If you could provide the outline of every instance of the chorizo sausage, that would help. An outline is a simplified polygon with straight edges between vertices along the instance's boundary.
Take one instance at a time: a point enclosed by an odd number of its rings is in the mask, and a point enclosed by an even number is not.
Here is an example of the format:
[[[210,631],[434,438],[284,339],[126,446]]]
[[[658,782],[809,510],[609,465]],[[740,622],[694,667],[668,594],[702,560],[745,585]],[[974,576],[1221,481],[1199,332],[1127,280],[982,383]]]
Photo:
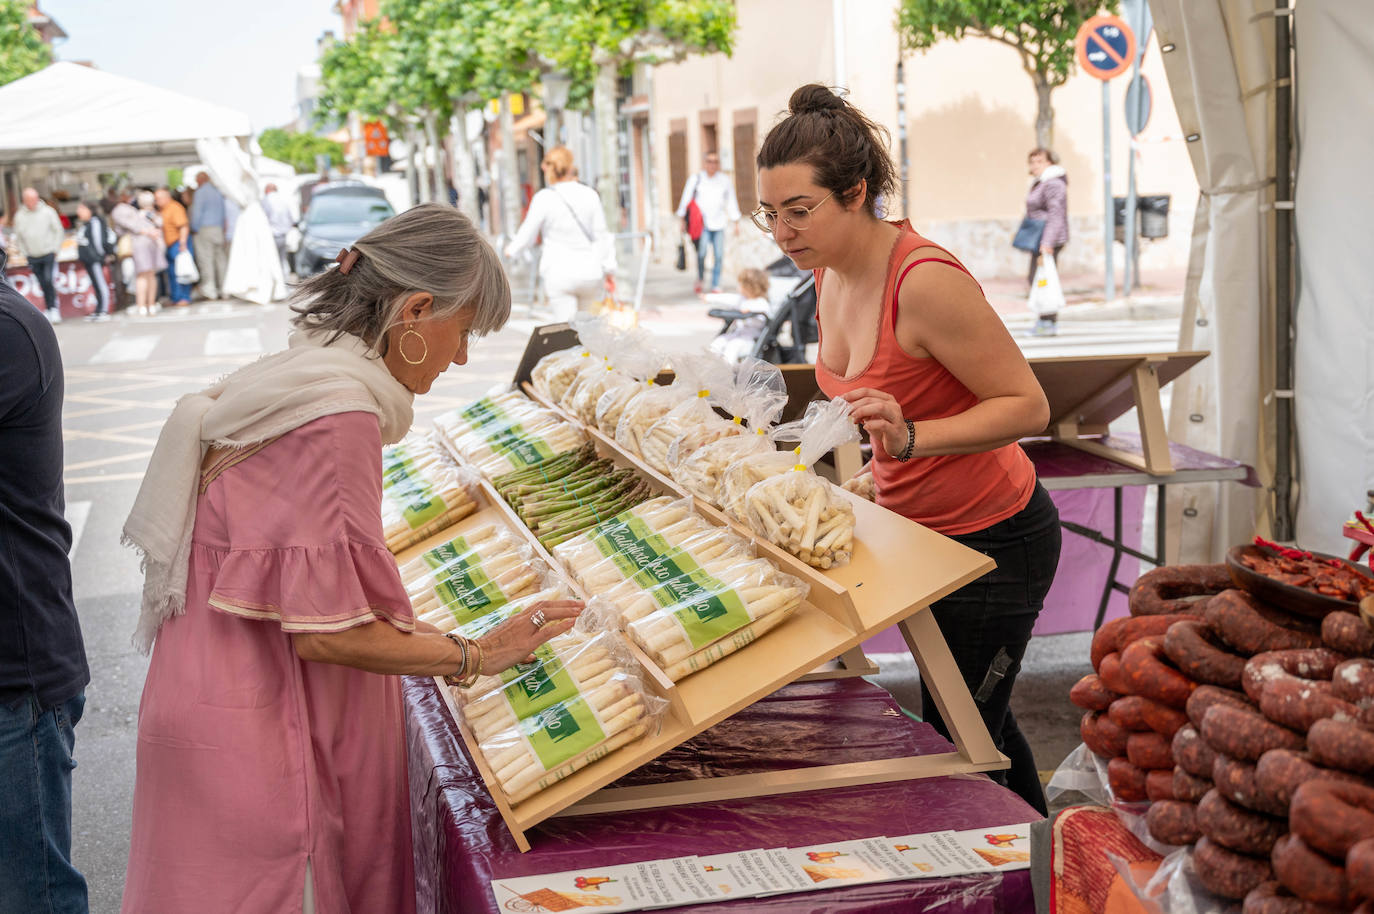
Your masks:
[[[1276,840],[1288,830],[1284,821],[1250,811],[1230,802],[1214,789],[1198,803],[1196,818],[1199,830],[1207,837],[1226,848],[1241,853],[1257,856],[1268,856]]]
[[[1331,677],[1333,693],[1340,698],[1364,708],[1374,704],[1374,659],[1360,657],[1343,662],[1336,667]]]
[[[1109,719],[1106,712],[1085,712],[1080,723],[1080,735],[1085,745],[1096,754],[1105,758],[1122,756],[1126,753],[1128,732]]]
[[[1157,636],[1150,636],[1136,641],[1125,648],[1121,655],[1121,668],[1127,687],[1127,694],[1141,695],[1178,709],[1183,709],[1191,692],[1196,688],[1196,683],[1163,661],[1163,640]]]
[[[1321,625],[1321,638],[1324,645],[1332,650],[1358,657],[1367,657],[1374,654],[1374,631],[1364,624],[1361,618],[1354,613],[1341,610],[1329,613],[1323,619]]]
[[[1320,766],[1314,763],[1308,754],[1285,749],[1276,749],[1265,753],[1256,764],[1255,780],[1259,793],[1269,801],[1287,810],[1298,787],[1310,780],[1332,780],[1369,785],[1366,781],[1357,775]]]
[[[1157,770],[1172,769],[1175,765],[1172,755],[1170,741],[1156,731],[1131,733],[1127,741],[1127,758],[1136,767],[1146,770]]]
[[[1330,719],[1315,722],[1308,732],[1308,747],[1313,761],[1327,767],[1360,774],[1369,774],[1374,771],[1374,734],[1355,723]]]
[[[1329,905],[1348,910],[1356,903],[1343,867],[1309,847],[1295,834],[1290,833],[1276,840],[1271,856],[1273,870],[1279,882],[1300,898],[1319,904]]]
[[[1171,625],[1165,635],[1164,644],[1165,653],[1178,669],[1195,682],[1233,688],[1240,687],[1246,658],[1224,649],[1205,622],[1193,620],[1182,620]]]
[[[1305,744],[1303,736],[1269,720],[1256,711],[1246,711],[1218,704],[1206,712],[1200,732],[1203,739],[1215,752],[1246,761],[1257,761],[1266,751],[1277,748],[1302,749]]]
[[[1143,696],[1129,695],[1120,698],[1112,704],[1108,711],[1109,716],[1124,728],[1136,732],[1153,731],[1171,739],[1177,730],[1188,723],[1188,718],[1183,712]]]
[[[1332,781],[1316,780],[1300,785],[1294,795],[1290,809],[1290,824],[1292,829],[1309,847],[1342,861],[1352,846],[1361,841],[1374,838],[1374,788],[1361,785]]]
[[[1153,569],[1141,575],[1131,589],[1128,600],[1131,616],[1159,615],[1189,611],[1199,597],[1214,594],[1233,586],[1231,576],[1225,564],[1201,564],[1195,565],[1165,566]]]
[[[1179,799],[1174,794],[1173,786],[1174,774],[1177,768],[1172,767],[1165,769],[1146,770],[1146,786],[1147,798],[1153,802]]]
[[[1120,696],[1106,687],[1096,673],[1089,673],[1076,682],[1070,691],[1069,696],[1071,702],[1078,707],[1091,711],[1104,711]]]
[[[1196,806],[1192,803],[1173,800],[1155,801],[1146,812],[1146,826],[1151,836],[1165,845],[1180,846],[1195,843],[1201,835],[1196,822]]]
[[[1313,903],[1299,898],[1291,893],[1279,881],[1271,881],[1260,884],[1245,896],[1241,914],[1343,914],[1343,909]]]
[[[1124,758],[1118,757],[1110,760],[1107,765],[1109,785],[1115,798],[1123,802],[1141,802],[1148,799],[1146,788],[1146,772]]]
[[[1301,620],[1257,599],[1243,590],[1231,589],[1222,592],[1209,601],[1204,611],[1204,618],[1213,631],[1225,642],[1241,654],[1249,656],[1270,651],[1319,648],[1323,643],[1316,624]]]
[[[1273,797],[1268,795],[1258,786],[1256,765],[1219,754],[1214,763],[1212,779],[1218,792],[1228,800],[1253,812],[1286,818],[1288,811],[1287,804],[1278,803]]]
[[[1171,746],[1173,756],[1177,765],[1194,776],[1210,780],[1216,756],[1216,752],[1203,740],[1198,731],[1190,725],[1182,728],[1176,733]]]
[[[1351,847],[1346,858],[1346,867],[1347,877],[1355,893],[1367,899],[1374,899],[1374,840],[1364,840]]]
[[[1105,687],[1111,691],[1121,695],[1130,694],[1130,689],[1122,672],[1120,654],[1113,651],[1104,657],[1098,669],[1099,677]]]
[[[1260,709],[1269,720],[1299,732],[1306,733],[1313,723],[1320,719],[1356,720],[1359,712],[1356,706],[1316,687],[1315,682],[1294,677],[1283,677],[1265,682],[1261,694]]]
[[[1201,612],[1191,612],[1161,615],[1120,617],[1105,623],[1094,634],[1090,648],[1090,659],[1095,670],[1100,668],[1101,661],[1107,654],[1120,651],[1141,637],[1164,634],[1173,623],[1181,620],[1201,618]]]
[[[1275,651],[1257,654],[1247,662],[1243,675],[1243,687],[1246,694],[1252,701],[1258,703],[1265,682],[1287,676],[1293,676],[1304,679],[1329,682],[1336,666],[1347,659],[1344,655],[1322,648],[1315,649]]]
[[[1222,897],[1237,900],[1242,899],[1259,884],[1273,879],[1274,874],[1269,860],[1233,852],[1203,836],[1197,842],[1193,851],[1193,862],[1199,879],[1209,891]]]
[[[1254,710],[1257,706],[1242,692],[1211,685],[1201,685],[1190,695],[1186,708],[1187,717],[1194,726],[1199,727],[1207,709],[1216,704],[1224,704],[1244,710]]]
[[[1175,799],[1195,803],[1214,786],[1210,779],[1197,777],[1180,766],[1174,769],[1173,775],[1172,790]]]

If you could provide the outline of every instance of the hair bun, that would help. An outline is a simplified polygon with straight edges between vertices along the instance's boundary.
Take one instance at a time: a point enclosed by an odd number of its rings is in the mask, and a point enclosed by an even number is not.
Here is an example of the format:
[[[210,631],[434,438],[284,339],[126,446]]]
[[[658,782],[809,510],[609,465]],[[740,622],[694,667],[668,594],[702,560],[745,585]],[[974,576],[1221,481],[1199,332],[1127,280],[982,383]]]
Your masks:
[[[818,84],[809,84],[796,89],[789,100],[789,114],[796,115],[817,112],[844,110],[846,102],[828,87]]]

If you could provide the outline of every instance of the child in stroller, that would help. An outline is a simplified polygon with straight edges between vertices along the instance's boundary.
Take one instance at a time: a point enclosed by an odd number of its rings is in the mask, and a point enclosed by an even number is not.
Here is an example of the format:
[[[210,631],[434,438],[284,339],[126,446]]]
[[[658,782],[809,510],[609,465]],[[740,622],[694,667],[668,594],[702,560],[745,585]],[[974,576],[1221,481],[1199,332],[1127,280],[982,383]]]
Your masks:
[[[710,343],[709,350],[730,362],[737,363],[752,354],[758,337],[764,328],[772,308],[769,297],[769,277],[764,271],[756,268],[749,268],[740,271],[736,278],[740,293],[710,293],[704,296],[704,300],[715,307],[708,313],[712,316],[722,317],[722,312],[730,314],[726,328]]]
[[[751,280],[754,292],[764,288],[766,297],[750,302],[750,310],[737,307],[745,302],[739,295],[708,296],[707,301],[713,304],[729,302],[736,307],[711,309],[708,314],[725,322],[710,348],[731,362],[750,356],[777,364],[797,364],[807,362],[806,345],[818,341],[815,313],[816,301],[813,276],[810,272],[797,269],[789,258],[784,257],[768,265],[767,270],[747,270],[740,273],[741,290],[745,274],[759,274]]]

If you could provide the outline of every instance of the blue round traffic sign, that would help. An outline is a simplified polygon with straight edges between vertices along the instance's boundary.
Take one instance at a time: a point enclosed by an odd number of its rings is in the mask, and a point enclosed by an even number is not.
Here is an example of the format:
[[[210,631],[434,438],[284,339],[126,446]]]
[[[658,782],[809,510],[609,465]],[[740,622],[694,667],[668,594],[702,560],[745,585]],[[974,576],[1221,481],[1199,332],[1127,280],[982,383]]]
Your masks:
[[[1130,68],[1136,55],[1136,44],[1134,34],[1124,21],[1114,15],[1099,15],[1089,19],[1081,26],[1076,38],[1077,60],[1086,73],[1104,81],[1111,79]]]

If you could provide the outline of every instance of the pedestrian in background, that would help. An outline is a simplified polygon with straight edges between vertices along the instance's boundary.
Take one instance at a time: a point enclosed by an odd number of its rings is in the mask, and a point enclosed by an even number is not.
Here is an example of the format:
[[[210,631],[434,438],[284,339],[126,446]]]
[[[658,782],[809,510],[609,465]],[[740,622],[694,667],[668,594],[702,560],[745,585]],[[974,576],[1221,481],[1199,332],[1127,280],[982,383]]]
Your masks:
[[[33,914],[84,914],[88,909],[86,881],[70,860],[75,728],[83,713],[85,688],[90,679],[80,626],[73,602],[69,556],[73,535],[64,515],[62,414],[64,383],[62,359],[54,331],[32,305],[4,280],[5,255],[0,249],[0,455],[0,585],[0,738],[0,772],[4,772],[0,809],[0,911]]]
[[[150,316],[155,312],[157,305],[157,274],[168,269],[161,220],[155,208],[157,199],[152,191],[140,190],[136,198],[138,210],[135,222],[136,230],[132,238],[136,302],[141,316]]]
[[[263,206],[282,265],[284,278],[291,272],[286,249],[286,237],[293,225],[288,205],[275,183],[267,183],[264,188]]]
[[[190,285],[179,281],[176,274],[176,257],[183,249],[195,254],[190,242],[190,230],[188,214],[182,204],[174,198],[170,187],[164,185],[155,192],[156,206],[162,221],[163,239],[166,245],[166,280],[170,298],[177,307],[189,306],[192,292]]]
[[[1051,258],[1057,267],[1057,257],[1069,238],[1067,211],[1067,175],[1052,150],[1039,146],[1028,154],[1028,170],[1032,180],[1026,201],[1026,219],[1043,221],[1043,231],[1038,249],[1029,253],[1028,288],[1033,287],[1037,270],[1042,256]],[[1038,314],[1032,333],[1038,336],[1054,336],[1057,331],[1057,312]]]
[[[712,275],[710,292],[721,293],[720,281],[724,259],[725,245],[724,232],[727,224],[732,225],[737,236],[740,214],[733,178],[720,171],[720,159],[716,152],[705,154],[702,170],[691,178],[685,187],[676,215],[687,225],[689,207],[694,201],[700,212],[702,223],[700,236],[697,240],[697,263],[698,279],[694,287],[697,294],[703,293],[705,260],[708,249],[712,252]]]
[[[103,216],[97,214],[92,204],[84,201],[78,204],[76,211],[78,223],[78,259],[89,274],[93,293],[96,297],[96,308],[86,319],[90,321],[101,322],[109,320],[110,290],[105,278],[104,265],[114,259],[114,233]]]
[[[19,249],[26,259],[30,269],[42,289],[48,320],[55,324],[61,321],[59,302],[54,280],[57,256],[64,240],[64,230],[60,216],[54,208],[42,200],[34,187],[27,187],[22,190],[22,205],[14,214],[12,227]]]
[[[543,240],[539,271],[555,321],[566,321],[579,311],[588,311],[599,305],[614,288],[616,257],[614,242],[608,231],[600,198],[594,189],[575,181],[573,155],[566,147],[558,146],[548,151],[540,165],[547,186],[533,195],[523,222],[506,249],[506,257],[511,258],[532,246],[537,236]]]
[[[199,292],[204,299],[216,299],[220,296],[228,258],[224,228],[226,216],[224,197],[210,181],[208,174],[202,171],[196,175],[197,185],[189,215],[190,227],[193,237],[193,249],[200,277]]]

